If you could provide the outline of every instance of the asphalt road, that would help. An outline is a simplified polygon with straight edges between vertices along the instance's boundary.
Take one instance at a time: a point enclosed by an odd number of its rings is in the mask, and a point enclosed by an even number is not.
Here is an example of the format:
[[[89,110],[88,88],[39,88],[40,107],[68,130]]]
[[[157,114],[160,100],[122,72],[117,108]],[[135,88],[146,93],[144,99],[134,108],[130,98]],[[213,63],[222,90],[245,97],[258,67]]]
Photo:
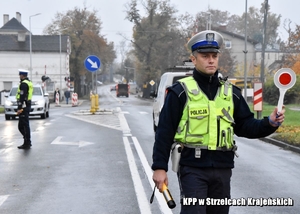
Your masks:
[[[152,101],[140,99],[133,95],[128,98],[124,97],[116,98],[114,91],[110,91],[108,86],[98,86],[99,100],[99,111],[92,115],[89,111],[90,107],[89,101],[83,102],[80,106],[74,107],[62,103],[60,107],[51,106],[49,118],[44,120],[37,118],[30,118],[33,147],[28,151],[18,150],[17,146],[22,143],[22,139],[17,129],[18,120],[5,121],[4,116],[0,114],[0,214],[63,214],[67,213],[86,214],[102,214],[175,213],[180,213],[179,193],[176,175],[173,171],[168,172],[169,180],[169,189],[177,205],[175,209],[171,210],[167,207],[162,195],[157,190],[154,202],[150,205],[149,200],[153,190],[152,173],[150,166],[154,137],[152,121]],[[299,154],[262,141],[237,138],[239,158],[236,158],[236,166],[233,170],[231,198],[249,201],[258,199],[262,200],[270,198],[283,200],[288,199],[293,202],[293,206],[260,206],[248,204],[244,206],[232,206],[229,212],[234,214],[253,213],[300,213],[300,190],[298,182],[300,175],[299,163],[300,159]]]

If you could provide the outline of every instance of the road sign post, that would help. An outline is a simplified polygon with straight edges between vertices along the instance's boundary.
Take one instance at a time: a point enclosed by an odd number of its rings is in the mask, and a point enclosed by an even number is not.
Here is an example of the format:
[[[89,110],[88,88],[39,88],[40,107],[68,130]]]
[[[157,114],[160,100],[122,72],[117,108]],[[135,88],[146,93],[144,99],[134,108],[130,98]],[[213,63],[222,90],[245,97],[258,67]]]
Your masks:
[[[293,87],[296,82],[296,76],[295,72],[291,69],[287,68],[281,68],[275,73],[274,78],[274,83],[279,89],[280,94],[277,107],[278,112],[281,112],[284,100],[284,97],[287,90]]]
[[[87,57],[84,62],[85,67],[88,71],[92,72],[92,89],[94,92],[94,87],[95,83],[93,82],[95,82],[93,77],[95,76],[93,74],[95,71],[96,75],[96,82],[97,80],[97,70],[100,68],[101,64],[100,60],[97,56],[93,55],[91,55]],[[96,94],[97,92],[97,86],[96,88]]]

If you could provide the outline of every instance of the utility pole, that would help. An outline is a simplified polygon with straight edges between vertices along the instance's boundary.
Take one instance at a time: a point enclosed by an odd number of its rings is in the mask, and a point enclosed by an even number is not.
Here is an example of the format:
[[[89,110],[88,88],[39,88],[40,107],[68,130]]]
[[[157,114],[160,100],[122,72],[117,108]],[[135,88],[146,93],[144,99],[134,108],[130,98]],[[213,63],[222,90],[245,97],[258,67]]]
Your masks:
[[[245,0],[245,45],[244,43],[245,47],[245,48],[243,52],[244,52],[244,97],[247,102],[247,51],[248,53],[247,48],[247,0]]]
[[[264,75],[265,67],[265,57],[266,41],[266,29],[267,23],[268,7],[268,0],[265,0],[264,7],[264,13],[263,30],[263,41],[262,46],[261,63],[261,72],[260,77],[261,75],[261,81],[263,85],[264,83],[264,79],[265,79]]]

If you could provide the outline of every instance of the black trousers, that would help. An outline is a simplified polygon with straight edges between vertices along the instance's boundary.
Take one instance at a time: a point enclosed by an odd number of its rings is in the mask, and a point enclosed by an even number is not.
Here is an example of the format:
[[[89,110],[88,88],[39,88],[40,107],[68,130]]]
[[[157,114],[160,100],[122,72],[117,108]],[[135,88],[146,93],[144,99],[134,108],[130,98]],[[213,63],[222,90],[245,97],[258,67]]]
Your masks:
[[[180,166],[180,169],[178,173],[178,177],[181,194],[181,214],[229,214],[229,206],[215,205],[216,206],[209,205],[207,206],[206,200],[230,198],[230,181],[232,173],[231,168],[198,168],[186,166]],[[186,203],[188,200],[185,199],[197,199],[197,203]],[[200,205],[199,201],[204,201],[204,204]]]
[[[30,131],[29,116],[29,111],[25,110],[19,115],[19,119],[18,128],[20,132],[23,136],[24,140],[24,145],[31,145],[31,135]]]

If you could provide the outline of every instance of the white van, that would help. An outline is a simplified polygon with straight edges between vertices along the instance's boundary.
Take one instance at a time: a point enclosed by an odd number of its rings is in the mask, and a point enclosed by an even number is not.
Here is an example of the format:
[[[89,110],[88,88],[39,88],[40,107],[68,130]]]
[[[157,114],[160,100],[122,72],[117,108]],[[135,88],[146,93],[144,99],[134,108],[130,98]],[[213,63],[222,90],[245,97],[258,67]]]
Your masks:
[[[160,81],[157,92],[156,92],[154,97],[153,112],[153,127],[155,132],[157,127],[158,126],[159,118],[160,113],[163,106],[166,94],[166,89],[173,84],[178,80],[185,77],[190,76],[191,76],[193,71],[193,67],[186,67],[185,65],[184,69],[188,71],[171,72],[167,72],[162,75]],[[185,69],[188,68],[190,69]]]

